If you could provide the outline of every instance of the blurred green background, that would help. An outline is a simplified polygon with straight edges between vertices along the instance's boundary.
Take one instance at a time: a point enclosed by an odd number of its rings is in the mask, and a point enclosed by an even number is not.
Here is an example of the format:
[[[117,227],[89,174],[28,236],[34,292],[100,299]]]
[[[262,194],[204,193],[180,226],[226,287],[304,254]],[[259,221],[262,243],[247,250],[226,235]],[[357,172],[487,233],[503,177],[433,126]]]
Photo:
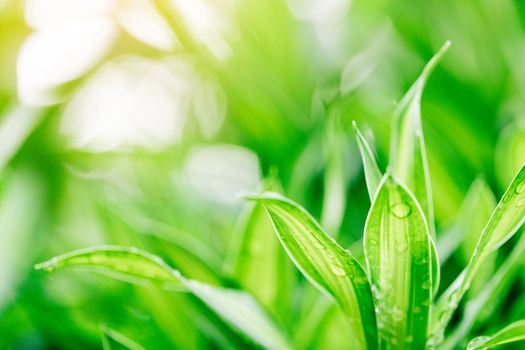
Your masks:
[[[158,255],[187,276],[211,284],[245,289],[253,293],[290,334],[299,348],[344,348],[344,332],[326,326],[331,313],[310,300],[321,298],[283,257],[269,226],[259,226],[269,238],[250,242],[247,206],[238,195],[272,187],[304,205],[338,240],[358,254],[365,219],[370,205],[351,124],[354,119],[375,142],[381,168],[386,168],[392,110],[432,55],[448,39],[453,45],[425,87],[422,105],[423,122],[431,174],[438,231],[442,238],[454,225],[464,196],[475,177],[483,177],[498,199],[525,159],[525,5],[524,1],[286,0],[25,0],[1,0],[0,13],[0,349],[100,349],[101,324],[114,329],[150,349],[250,348],[254,347],[193,296],[128,285],[103,277],[67,270],[50,275],[32,269],[35,263],[74,249],[109,244],[139,247]],[[524,274],[515,278],[501,314],[477,326],[477,330],[496,329],[525,313]],[[454,253],[443,267],[442,285],[447,285],[467,262],[461,252]],[[272,272],[285,269],[290,274],[286,281],[276,281]]]

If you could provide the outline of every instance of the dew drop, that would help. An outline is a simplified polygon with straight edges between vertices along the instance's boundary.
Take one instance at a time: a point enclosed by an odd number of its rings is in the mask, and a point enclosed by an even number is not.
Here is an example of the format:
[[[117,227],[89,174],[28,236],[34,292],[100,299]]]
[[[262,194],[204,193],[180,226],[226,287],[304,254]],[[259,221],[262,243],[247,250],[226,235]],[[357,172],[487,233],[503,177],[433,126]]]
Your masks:
[[[422,288],[425,289],[429,289],[431,285],[431,283],[430,278],[429,280],[428,278],[424,280],[422,284]]]
[[[456,293],[453,293],[448,297],[449,305],[452,307],[458,306],[457,305],[459,301],[459,293],[455,292]]]
[[[378,241],[373,239],[370,239],[367,241],[371,244],[369,245],[377,245],[378,243]]]
[[[314,247],[320,250],[324,250],[326,249],[325,245],[324,245],[321,243],[317,241],[313,243]]]
[[[447,322],[449,317],[448,311],[447,313],[446,311],[441,313],[439,319],[442,324]]]
[[[372,289],[372,293],[376,300],[380,300],[382,296],[380,291],[378,287],[374,284],[372,284],[371,291]]]
[[[430,337],[427,342],[427,346],[429,350],[435,350],[437,345],[439,345],[444,339],[443,335],[441,334],[437,334]]]
[[[515,192],[518,194],[522,193],[525,189],[525,181],[523,181],[517,185],[515,189]]]
[[[409,335],[405,337],[405,343],[412,343],[413,339],[413,337]]]
[[[338,266],[332,266],[331,269],[331,271],[334,275],[339,276],[346,276],[346,271],[342,268]]]
[[[391,312],[392,319],[395,321],[402,321],[404,318],[404,312],[400,309],[396,307],[394,307]]]
[[[429,261],[428,257],[427,257],[423,255],[424,256],[417,257],[415,260],[415,264],[418,265],[422,265],[428,263]]]
[[[474,338],[468,345],[467,350],[471,350],[475,349],[479,347],[486,342],[490,340],[490,337],[486,336],[481,336]]]
[[[517,207],[521,207],[524,206],[525,202],[525,199],[521,199],[517,201],[516,205]]]
[[[407,217],[411,214],[412,210],[411,206],[408,204],[404,202],[400,202],[400,203],[393,204],[390,208],[390,210],[394,216],[395,216],[402,219]]]

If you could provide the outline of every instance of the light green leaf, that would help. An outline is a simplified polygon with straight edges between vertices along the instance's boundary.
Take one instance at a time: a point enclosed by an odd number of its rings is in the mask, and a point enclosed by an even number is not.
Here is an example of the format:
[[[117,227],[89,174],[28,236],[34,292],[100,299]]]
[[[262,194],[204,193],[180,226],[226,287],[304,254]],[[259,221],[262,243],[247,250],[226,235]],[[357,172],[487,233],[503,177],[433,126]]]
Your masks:
[[[358,146],[362,159],[366,182],[370,199],[372,202],[374,198],[378,187],[382,177],[382,174],[378,166],[374,155],[372,150],[367,141],[363,135],[358,128],[356,123],[354,120],[353,125],[356,136]]]
[[[470,261],[466,268],[443,294],[438,301],[432,315],[433,320],[432,327],[435,338],[431,343],[438,343],[442,341],[445,328],[457,307],[461,299],[470,287],[472,281],[489,254],[498,248],[514,235],[514,234],[523,224],[525,220],[525,164],[524,164],[504,194],[482,232]]]
[[[128,337],[121,333],[102,324],[101,328],[102,336],[102,340],[103,350],[110,350],[113,348],[110,343],[115,342],[130,350],[146,350],[142,346]]]
[[[343,219],[346,206],[346,179],[344,165],[344,154],[346,143],[346,135],[342,127],[337,115],[328,120],[324,137],[323,147],[326,164],[324,176],[324,187],[323,206],[321,218],[321,224],[328,233],[337,238]]]
[[[365,255],[377,307],[380,349],[423,349],[426,342],[426,335],[432,291],[431,240],[423,213],[414,196],[387,173],[382,181],[366,221],[364,239]]]
[[[170,288],[174,286],[181,286],[190,291],[236,329],[247,336],[251,340],[269,349],[286,349],[290,348],[286,338],[272,321],[249,294],[235,290],[222,288],[204,284],[184,277],[176,270],[171,268],[159,258],[135,248],[129,248],[110,246],[105,246],[81,250],[55,257],[48,261],[35,266],[36,269],[42,269],[49,271],[68,266],[77,266],[89,271],[112,275],[112,276],[129,282],[142,284],[146,281],[161,284]]]
[[[434,215],[432,201],[430,178],[424,141],[421,117],[421,103],[422,93],[429,76],[450,46],[450,42],[448,40],[425,66],[422,73],[403,98],[394,111],[393,129],[390,149],[391,153],[390,158],[390,166],[392,171],[414,194],[422,208],[428,223],[431,235],[435,238]]]
[[[38,231],[41,226],[46,224],[41,215],[45,211],[40,178],[31,172],[25,170],[5,171],[0,181],[0,225],[1,229],[0,238],[0,275],[0,310],[11,303],[16,295],[19,287],[26,278],[27,274],[31,269],[31,260],[35,258],[38,248]]]
[[[485,223],[489,220],[491,215],[496,207],[497,201],[488,185],[482,178],[477,178],[472,184],[461,207],[459,215],[461,222],[458,224],[461,226],[463,233],[462,253],[466,263],[468,262],[474,251],[476,243],[479,239],[480,235],[483,230]]]
[[[278,239],[274,233],[272,224],[261,204],[247,202],[247,206],[241,215],[241,219],[232,241],[236,246],[231,247],[227,266],[225,268],[239,283],[243,289],[251,293],[269,310],[282,316],[286,314],[291,298],[291,286],[293,279],[293,266],[283,250]],[[275,179],[269,179],[263,186],[268,189],[278,187]]]
[[[394,111],[390,155],[390,167],[394,175],[410,189],[421,206],[427,222],[431,236],[436,239],[430,177],[424,140],[421,117],[421,100],[424,87],[429,76],[450,46],[451,42],[447,41],[425,66],[422,73],[403,98]],[[436,249],[432,245],[433,293],[437,292],[440,279],[440,267]]]
[[[264,205],[270,216],[277,234],[287,253],[304,275],[319,289],[336,300],[349,318],[352,333],[348,338],[354,349],[377,349],[377,331],[373,300],[367,277],[363,269],[350,253],[337,244],[304,209],[292,201],[273,193],[267,193],[260,196],[248,198],[255,200]]]
[[[501,330],[495,334],[491,336],[481,336],[473,339],[468,345],[467,350],[488,349],[501,345],[510,343],[522,340],[525,340],[525,320],[519,320],[509,325]]]
[[[484,227],[485,223],[489,220],[492,213],[496,207],[497,201],[489,187],[483,179],[479,178],[474,181],[465,201],[467,202],[465,207],[460,211],[460,215],[463,219],[460,232],[462,232],[464,236],[461,248],[465,266],[467,265],[469,260],[473,253],[477,242]],[[496,259],[496,254],[492,254],[485,259],[482,267],[477,274],[468,292],[472,296],[477,294],[483,288],[487,281],[494,274]]]
[[[87,271],[101,273],[126,282],[142,285],[159,284],[165,288],[179,290],[184,289],[179,272],[172,269],[159,258],[155,256],[135,248],[127,248],[112,246],[99,246],[101,247],[83,249],[75,251],[59,256],[55,257],[48,261],[35,265],[35,269],[51,272],[57,269],[67,266],[74,266],[81,267]]]
[[[513,249],[511,253],[505,260],[493,276],[484,286],[481,292],[475,298],[468,301],[465,307],[463,317],[458,326],[451,335],[447,337],[446,342],[442,345],[443,350],[453,349],[464,340],[475,324],[483,322],[492,316],[505,297],[508,293],[519,269],[522,265],[523,257],[525,250],[525,235],[522,235],[519,241]]]
[[[494,210],[497,204],[496,200],[490,188],[482,178],[477,178],[471,185],[462,203],[452,228],[444,234],[441,234],[438,241],[438,248],[441,266],[445,262],[452,253],[459,247],[461,247],[461,251],[466,266],[473,252],[480,235],[485,224]]]

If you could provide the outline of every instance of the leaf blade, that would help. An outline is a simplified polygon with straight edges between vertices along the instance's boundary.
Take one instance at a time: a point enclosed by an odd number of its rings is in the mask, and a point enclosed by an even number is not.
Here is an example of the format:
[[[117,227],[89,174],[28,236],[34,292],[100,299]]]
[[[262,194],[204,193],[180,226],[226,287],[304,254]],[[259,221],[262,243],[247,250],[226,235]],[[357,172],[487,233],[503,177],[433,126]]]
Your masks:
[[[432,328],[436,338],[433,342],[438,343],[442,341],[445,328],[459,304],[460,301],[469,288],[471,283],[477,272],[490,253],[497,249],[515,234],[525,221],[525,163],[518,172],[501,199],[484,228],[481,234],[473,254],[468,265],[439,299],[433,312],[433,317]]]
[[[431,241],[424,215],[415,198],[399,183],[388,174],[383,179],[365,224],[365,255],[377,306],[380,343],[380,348],[420,349],[425,347],[427,325],[429,320],[430,304],[432,293]]]
[[[365,176],[366,183],[369,195],[371,201],[373,201],[381,180],[382,176],[383,176],[370,146],[365,138],[361,132],[358,128],[357,124],[354,120],[353,127],[355,132],[357,144],[361,155]]]
[[[396,176],[412,191],[419,202],[427,219],[431,235],[435,237],[434,218],[430,179],[428,164],[424,142],[421,118],[421,99],[424,87],[429,76],[432,72],[450,46],[450,42],[448,40],[431,59],[424,68],[423,71],[416,81],[405,95],[394,111],[394,119],[392,132],[390,162],[391,169]]]
[[[103,273],[108,272],[118,272],[113,277],[128,276],[121,279],[131,283],[144,280],[164,283],[169,286],[176,284],[184,287],[200,299],[227,322],[254,342],[270,349],[290,349],[288,340],[249,294],[234,290],[207,285],[184,277],[176,270],[171,268],[158,257],[135,248],[131,248],[112,246],[102,246],[75,251],[55,257],[50,260],[35,266],[37,270],[53,271],[57,269],[69,266],[83,267],[93,272]],[[249,325],[241,318],[237,317],[238,314],[252,317]]]
[[[302,207],[295,203],[276,194],[268,193],[260,196],[247,198],[255,200],[264,205],[270,216],[277,234],[284,248],[292,260],[302,273],[319,289],[326,294],[334,298],[349,317],[355,337],[354,348],[365,349],[375,349],[377,345],[377,334],[374,307],[370,287],[365,272],[351,254],[338,245]]]
[[[524,320],[520,320],[513,323],[504,328],[495,334],[491,336],[483,336],[475,338],[468,343],[467,350],[488,349],[496,346],[510,343],[522,340],[525,340],[525,318]]]

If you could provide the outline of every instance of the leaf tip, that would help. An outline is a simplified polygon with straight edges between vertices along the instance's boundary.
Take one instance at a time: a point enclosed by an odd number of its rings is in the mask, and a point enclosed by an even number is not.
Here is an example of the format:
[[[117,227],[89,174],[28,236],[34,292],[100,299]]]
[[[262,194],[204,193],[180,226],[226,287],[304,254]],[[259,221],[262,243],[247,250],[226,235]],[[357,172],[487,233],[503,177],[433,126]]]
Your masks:
[[[35,264],[34,267],[35,270],[42,270],[46,272],[50,272],[54,270],[58,261],[56,260],[58,259],[53,258],[53,259],[39,263]]]
[[[261,194],[239,194],[237,197],[243,200],[248,201],[257,201],[261,200]]]
[[[275,199],[283,199],[283,198],[280,194],[273,192],[263,192],[265,193],[256,194],[252,194],[246,193],[248,194],[243,194],[241,198],[245,200],[258,202],[261,201]]]

